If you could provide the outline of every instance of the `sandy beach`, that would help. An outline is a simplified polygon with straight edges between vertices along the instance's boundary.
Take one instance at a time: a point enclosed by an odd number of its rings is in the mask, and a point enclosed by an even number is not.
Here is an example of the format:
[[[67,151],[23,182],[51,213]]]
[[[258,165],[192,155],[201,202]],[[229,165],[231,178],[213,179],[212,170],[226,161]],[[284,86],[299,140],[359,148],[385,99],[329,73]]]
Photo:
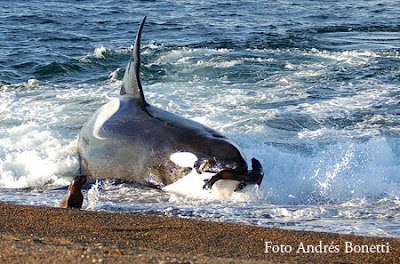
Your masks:
[[[43,207],[37,207],[0,203],[0,262],[5,263],[64,263],[68,262],[83,263],[311,263],[400,263],[400,239],[368,237],[326,233],[292,231],[242,225],[189,220],[173,217],[162,217],[125,213],[113,213]]]

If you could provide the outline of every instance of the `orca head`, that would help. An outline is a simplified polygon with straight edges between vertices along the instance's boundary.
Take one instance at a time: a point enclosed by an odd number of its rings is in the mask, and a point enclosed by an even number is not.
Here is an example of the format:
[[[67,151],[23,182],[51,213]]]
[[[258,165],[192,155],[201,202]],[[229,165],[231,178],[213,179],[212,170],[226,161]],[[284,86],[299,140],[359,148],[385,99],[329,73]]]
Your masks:
[[[236,144],[227,138],[219,134],[218,137],[214,137],[208,140],[201,145],[202,147],[197,154],[198,158],[195,163],[194,166],[198,173],[207,172],[217,173],[224,170],[232,170],[240,174],[246,173],[248,169],[247,163],[244,155]]]

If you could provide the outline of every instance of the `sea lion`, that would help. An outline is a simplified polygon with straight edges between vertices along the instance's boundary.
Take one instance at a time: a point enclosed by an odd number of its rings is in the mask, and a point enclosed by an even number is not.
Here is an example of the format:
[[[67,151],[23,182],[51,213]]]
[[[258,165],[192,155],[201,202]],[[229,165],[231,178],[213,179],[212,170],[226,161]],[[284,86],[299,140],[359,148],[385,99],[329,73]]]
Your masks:
[[[131,58],[126,68],[119,97],[102,106],[88,121],[83,127],[79,135],[78,144],[78,150],[80,157],[81,174],[93,178],[113,178],[161,188],[174,182],[188,174],[194,167],[199,173],[206,172],[218,173],[205,183],[204,188],[211,188],[214,183],[221,179],[232,179],[240,181],[242,187],[238,186],[238,190],[244,187],[246,183],[254,183],[261,184],[263,176],[262,165],[254,158],[253,169],[249,171],[243,154],[235,143],[215,130],[198,123],[150,105],[145,99],[140,78],[140,43],[142,30],[147,17],[143,18],[138,30]],[[190,164],[182,166],[171,157],[180,153],[190,153],[194,158]]]
[[[85,184],[87,180],[87,176],[85,176],[79,175],[81,176],[76,176],[72,181],[68,188],[68,191],[66,196],[63,200],[60,205],[60,207],[65,208],[75,208],[79,209],[82,207],[83,199],[83,195],[81,190],[83,185]]]

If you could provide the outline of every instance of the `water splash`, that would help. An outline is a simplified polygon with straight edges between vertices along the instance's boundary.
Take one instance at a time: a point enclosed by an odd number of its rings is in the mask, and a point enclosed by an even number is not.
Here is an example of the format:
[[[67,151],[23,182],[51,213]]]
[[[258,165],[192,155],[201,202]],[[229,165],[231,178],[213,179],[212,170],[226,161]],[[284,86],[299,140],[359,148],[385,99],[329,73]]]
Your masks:
[[[89,210],[95,210],[99,207],[98,206],[100,199],[100,193],[101,185],[102,185],[99,180],[96,180],[95,182],[88,191],[87,194],[87,204],[86,209]]]

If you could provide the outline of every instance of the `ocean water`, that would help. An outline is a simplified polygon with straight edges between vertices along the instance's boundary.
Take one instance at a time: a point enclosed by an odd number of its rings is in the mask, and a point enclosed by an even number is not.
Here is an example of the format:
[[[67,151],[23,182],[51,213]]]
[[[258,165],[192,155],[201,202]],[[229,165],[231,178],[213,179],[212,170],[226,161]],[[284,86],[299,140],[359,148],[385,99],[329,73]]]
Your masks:
[[[146,98],[152,104],[214,128],[236,141],[250,161],[253,156],[261,161],[266,173],[261,187],[249,186],[239,193],[232,192],[233,182],[218,183],[211,192],[202,190],[199,178],[193,175],[165,190],[150,189],[132,184],[98,180],[85,189],[84,209],[118,212],[134,212],[302,230],[324,231],[375,236],[400,237],[400,16],[400,8],[396,1],[346,1],[342,0],[322,1],[195,1],[185,0],[135,1],[113,0],[81,1],[1,0],[0,9],[0,201],[34,205],[57,206],[65,193],[65,187],[79,171],[76,143],[79,130],[95,110],[118,95],[125,66],[129,58],[137,27],[144,15],[148,17],[142,36],[142,79]]]

